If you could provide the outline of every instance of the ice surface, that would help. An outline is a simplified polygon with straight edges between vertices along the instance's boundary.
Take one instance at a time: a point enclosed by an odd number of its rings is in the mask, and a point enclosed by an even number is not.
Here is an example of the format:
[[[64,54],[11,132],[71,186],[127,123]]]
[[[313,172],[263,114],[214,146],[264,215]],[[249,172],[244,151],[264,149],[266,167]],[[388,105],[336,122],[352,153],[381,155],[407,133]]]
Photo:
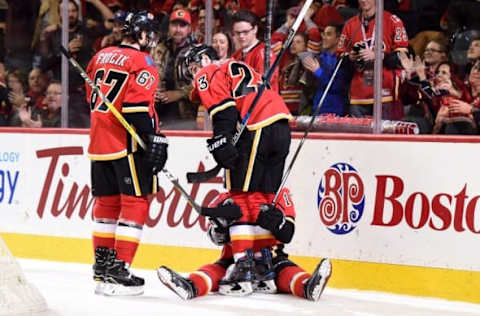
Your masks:
[[[175,315],[213,316],[246,315],[253,316],[286,315],[290,316],[329,315],[341,316],[345,315],[364,316],[395,315],[403,316],[430,315],[434,316],[453,315],[480,315],[480,305],[434,299],[420,298],[382,293],[326,288],[320,301],[312,302],[286,294],[256,294],[246,297],[229,297],[213,294],[185,302],[164,286],[157,278],[155,270],[135,270],[136,274],[146,279],[145,295],[134,297],[108,297],[95,295],[90,265],[24,259],[20,259],[19,262],[28,280],[36,286],[46,299],[50,310],[37,316],[83,316],[87,315],[122,316]]]

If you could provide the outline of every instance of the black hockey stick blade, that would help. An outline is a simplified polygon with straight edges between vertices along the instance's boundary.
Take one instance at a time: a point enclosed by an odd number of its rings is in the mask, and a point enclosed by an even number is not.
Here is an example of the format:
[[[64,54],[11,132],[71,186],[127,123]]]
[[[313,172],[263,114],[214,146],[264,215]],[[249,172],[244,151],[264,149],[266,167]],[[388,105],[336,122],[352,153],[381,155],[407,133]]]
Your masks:
[[[238,205],[230,204],[226,204],[228,205],[219,206],[214,208],[202,207],[201,210],[201,215],[207,216],[213,218],[223,218],[232,220],[236,220],[242,217],[242,213],[240,208]]]
[[[187,178],[187,182],[190,183],[199,183],[208,181],[210,179],[215,177],[219,172],[222,168],[219,164],[213,168],[209,170],[207,170],[203,172],[187,172],[186,176]]]

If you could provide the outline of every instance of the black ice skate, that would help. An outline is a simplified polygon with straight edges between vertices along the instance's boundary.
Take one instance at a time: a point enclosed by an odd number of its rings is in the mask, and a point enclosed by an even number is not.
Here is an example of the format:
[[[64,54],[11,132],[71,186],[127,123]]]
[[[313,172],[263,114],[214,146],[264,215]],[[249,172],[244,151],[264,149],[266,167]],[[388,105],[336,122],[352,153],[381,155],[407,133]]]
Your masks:
[[[254,281],[255,273],[255,265],[253,251],[250,249],[246,251],[246,256],[239,259],[227,269],[227,272],[224,278],[219,281],[219,293],[224,295],[241,296],[245,296],[253,293],[253,286],[252,282]]]
[[[131,273],[129,269],[129,264],[121,260],[116,259],[116,252],[114,249],[110,249],[109,256],[109,264],[106,270],[105,277],[104,295],[111,296],[130,296],[143,294],[144,290],[144,279],[136,276]]]
[[[105,275],[108,264],[109,249],[105,247],[96,247],[95,252],[95,262],[93,266],[93,278],[96,283],[95,294],[103,294],[104,289],[105,285]]]
[[[329,258],[323,258],[320,262],[312,274],[310,278],[306,280],[304,287],[304,295],[306,299],[313,301],[318,301],[330,277],[332,270],[331,264]]]
[[[162,267],[157,268],[157,273],[160,280],[166,286],[184,300],[189,300],[197,296],[197,290],[191,280],[183,277],[174,271],[169,268],[165,266],[160,266]]]
[[[259,292],[263,293],[272,294],[277,292],[277,288],[275,282],[276,273],[275,273],[273,264],[272,260],[272,256],[271,252],[269,248],[263,248],[261,251],[261,258],[255,258],[255,279],[253,283],[253,287],[255,292]]]

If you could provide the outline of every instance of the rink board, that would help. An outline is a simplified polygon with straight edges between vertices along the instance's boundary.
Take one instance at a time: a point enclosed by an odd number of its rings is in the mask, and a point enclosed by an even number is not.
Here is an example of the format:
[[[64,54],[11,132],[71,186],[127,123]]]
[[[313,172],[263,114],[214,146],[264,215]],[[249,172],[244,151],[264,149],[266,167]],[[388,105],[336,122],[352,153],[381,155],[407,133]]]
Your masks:
[[[473,290],[480,288],[480,257],[477,240],[480,229],[477,201],[480,197],[480,181],[475,161],[480,153],[480,139],[461,137],[438,138],[431,136],[420,137],[329,134],[312,134],[305,143],[287,182],[297,211],[297,229],[294,239],[287,249],[297,263],[311,272],[321,256],[333,258],[334,272],[329,287],[376,290],[475,302],[480,302],[480,292]],[[0,133],[2,144],[0,151],[0,233],[16,256],[60,261],[91,262],[92,254],[90,242],[92,198],[89,185],[89,162],[85,154],[88,146],[88,133],[84,130],[52,130],[2,129]],[[197,215],[163,175],[160,179],[161,190],[152,200],[141,246],[134,263],[139,268],[154,268],[164,263],[181,271],[192,270],[217,258],[219,251],[205,236],[205,220]],[[205,147],[206,132],[170,132],[169,160],[166,167],[178,177],[181,184],[199,204],[207,204],[222,188],[220,176],[210,182],[194,185],[186,183],[184,172],[211,168],[215,165]],[[301,134],[294,136],[291,152],[298,146]]]

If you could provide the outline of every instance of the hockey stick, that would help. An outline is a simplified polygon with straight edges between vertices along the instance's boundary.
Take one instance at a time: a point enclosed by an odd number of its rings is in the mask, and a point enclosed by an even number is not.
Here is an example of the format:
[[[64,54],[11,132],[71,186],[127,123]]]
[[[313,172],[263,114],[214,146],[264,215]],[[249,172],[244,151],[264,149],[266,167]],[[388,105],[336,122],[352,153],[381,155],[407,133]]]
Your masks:
[[[289,47],[305,15],[313,0],[306,0],[306,1],[295,21],[286,39],[273,64],[266,74],[262,83],[259,87],[256,95],[243,119],[238,131],[233,135],[232,144],[236,145],[247,124],[251,114],[256,106],[265,89],[269,84],[269,82],[281,59],[284,53]],[[212,169],[202,172],[191,172],[187,173],[187,181],[190,183],[195,183],[204,182],[216,176],[222,168],[219,164]]]
[[[90,78],[80,64],[75,60],[67,49],[61,45],[60,48],[61,51],[78,72],[87,83],[97,94],[116,118],[145,151],[147,147],[144,142],[122,115],[106,97],[99,88]],[[213,217],[223,217],[229,219],[237,219],[242,216],[241,211],[234,208],[224,207],[223,212],[219,212],[217,208],[210,208],[202,207],[195,203],[195,202],[179,183],[177,178],[165,168],[161,170],[174,186],[186,199],[195,211],[201,215]]]
[[[306,138],[312,127],[316,117],[319,113],[322,106],[325,98],[333,82],[344,59],[348,55],[343,54],[337,64],[331,77],[318,103],[317,107],[312,115],[309,123],[296,150],[288,167],[282,178],[281,184],[278,189],[272,202],[273,207],[277,206],[276,205],[281,191],[284,186],[287,179],[293,167],[294,162],[295,162],[302,147],[305,142]]]

